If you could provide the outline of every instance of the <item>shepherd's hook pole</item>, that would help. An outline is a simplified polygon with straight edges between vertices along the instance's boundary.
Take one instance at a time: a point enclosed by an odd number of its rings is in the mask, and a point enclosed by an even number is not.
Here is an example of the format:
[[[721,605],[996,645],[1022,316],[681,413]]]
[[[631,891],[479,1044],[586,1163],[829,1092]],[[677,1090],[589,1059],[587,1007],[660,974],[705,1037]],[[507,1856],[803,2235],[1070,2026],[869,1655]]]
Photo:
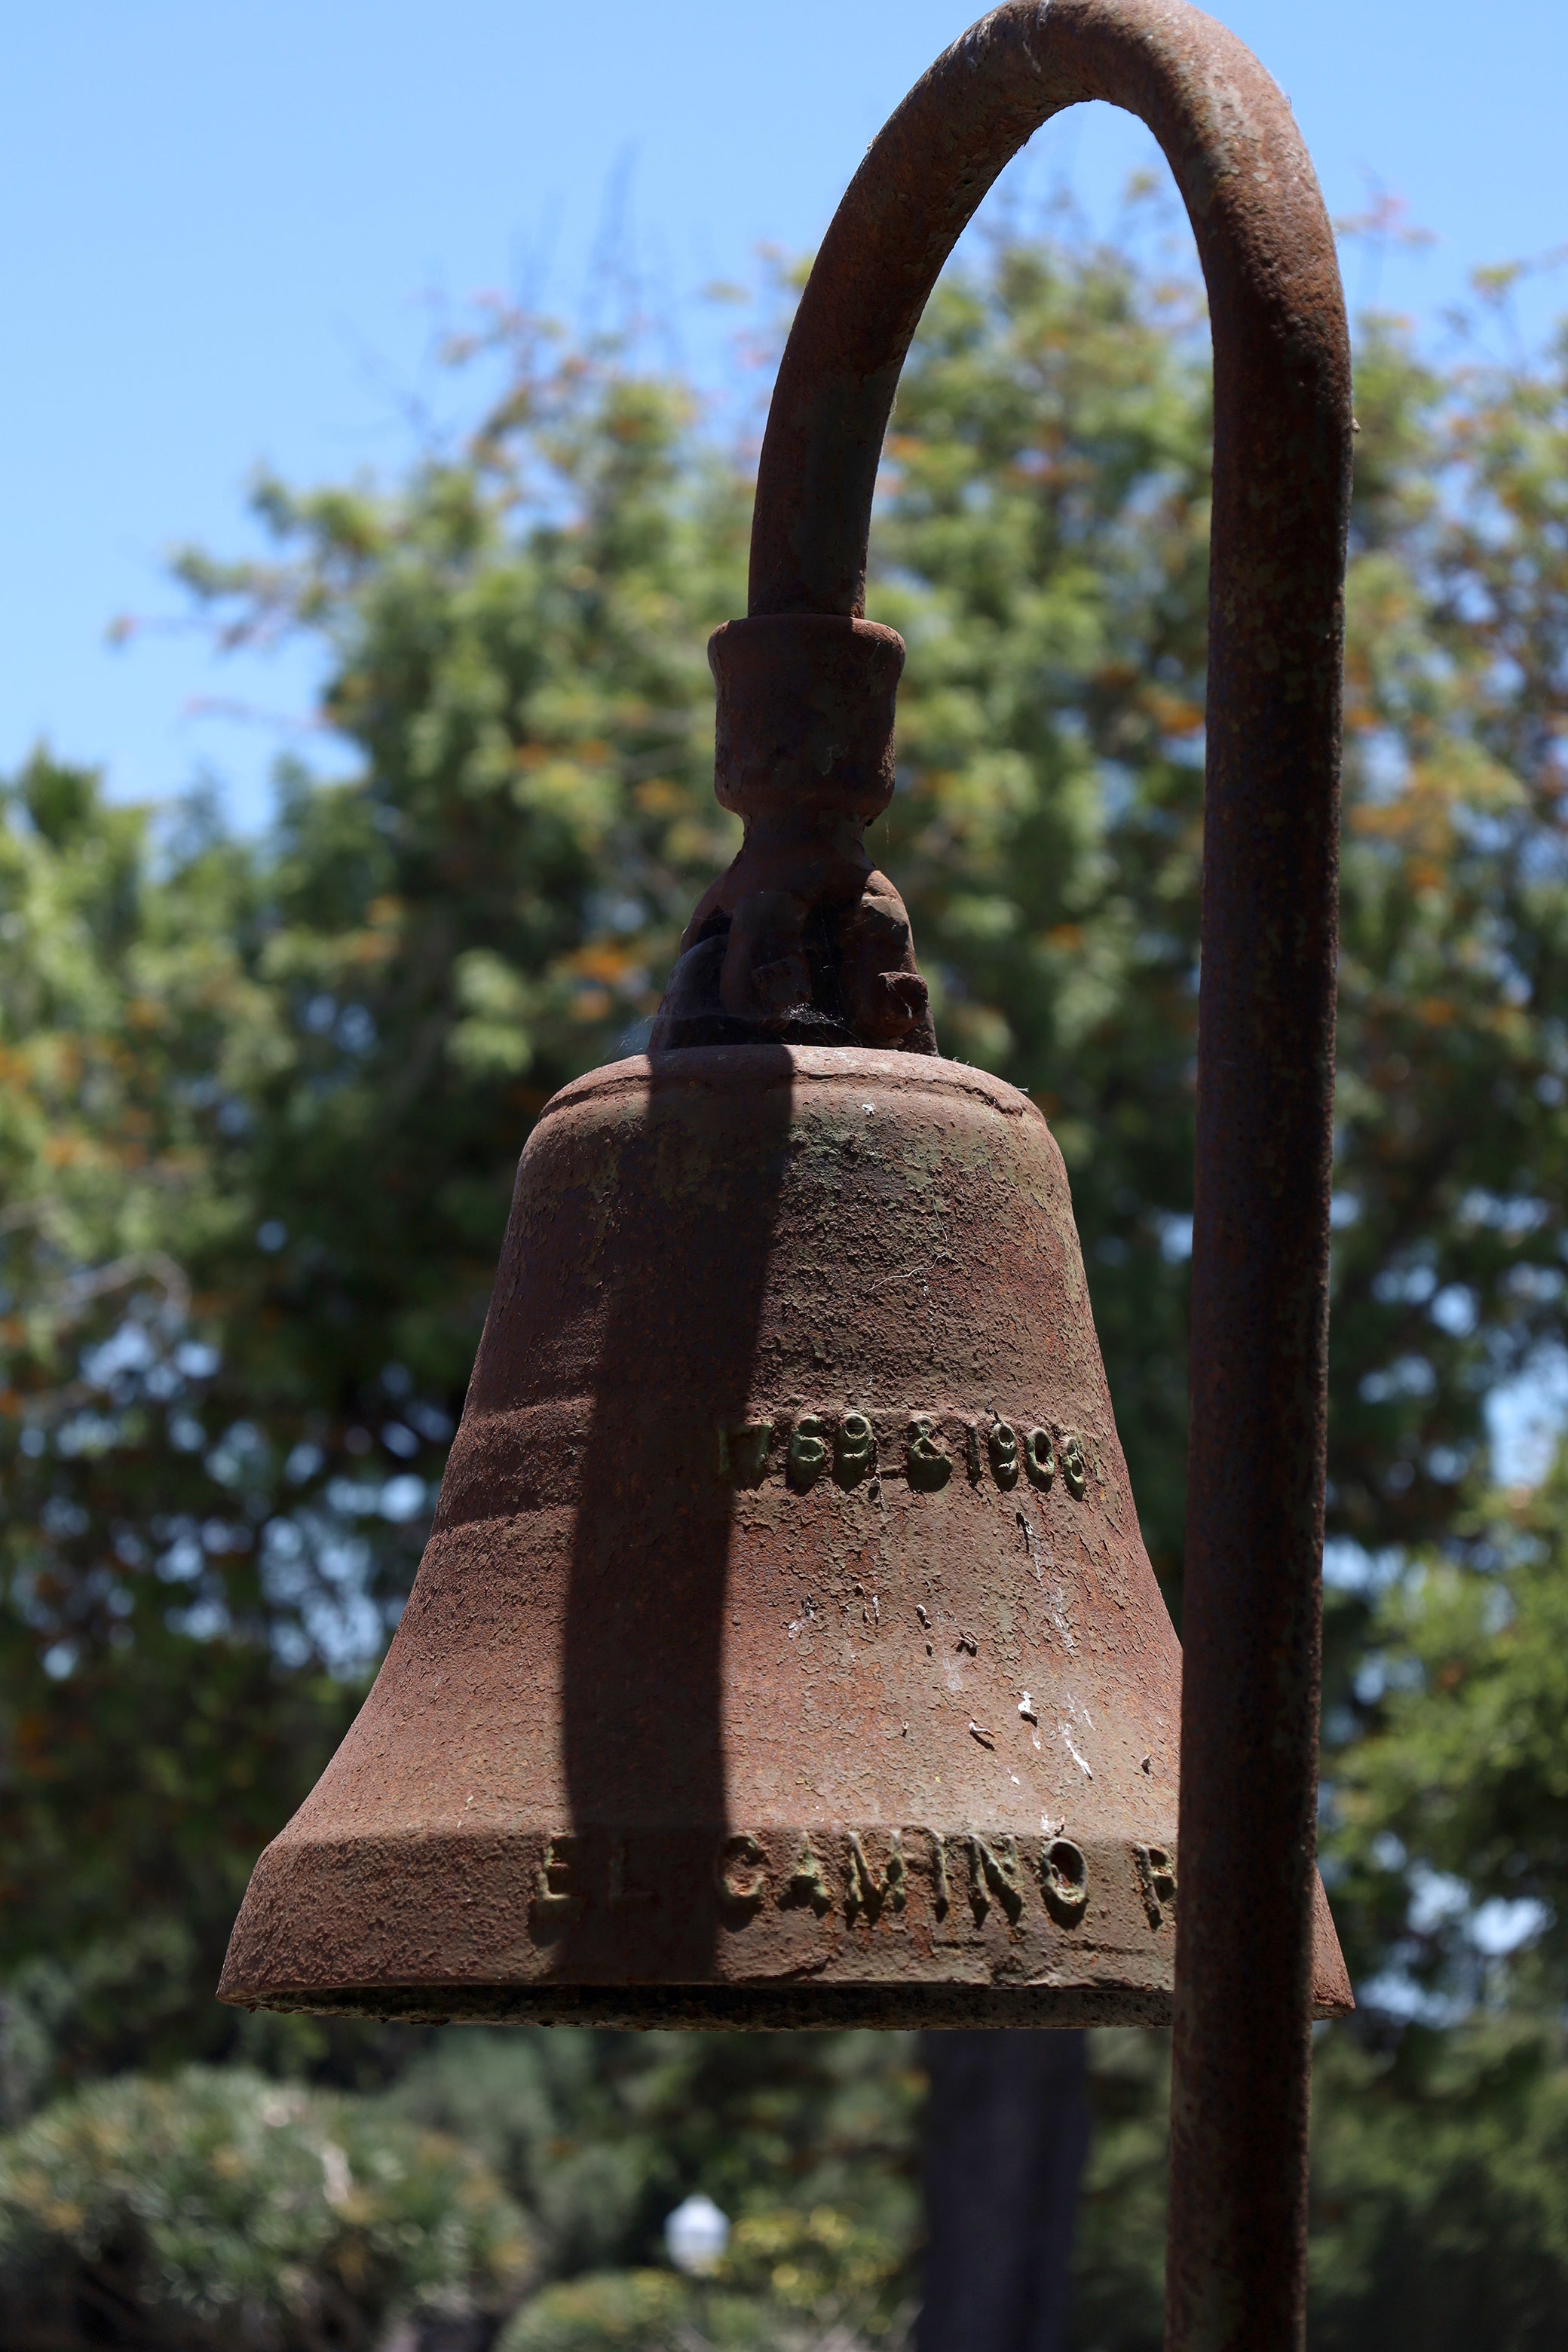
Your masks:
[[[1184,0],[1014,0],[976,23],[913,89],[867,153],[821,247],[782,362],[761,458],[750,567],[752,614],[862,614],[871,496],[898,374],[938,271],[1003,165],[1037,127],[1074,102],[1100,99],[1134,112],[1151,128],[1168,158],[1192,222],[1208,291],[1215,381],[1167,2352],[1294,2352],[1303,2342],[1310,2011],[1317,1763],[1343,573],[1351,466],[1349,342],[1333,241],[1313,171],[1286,100],[1248,49]]]

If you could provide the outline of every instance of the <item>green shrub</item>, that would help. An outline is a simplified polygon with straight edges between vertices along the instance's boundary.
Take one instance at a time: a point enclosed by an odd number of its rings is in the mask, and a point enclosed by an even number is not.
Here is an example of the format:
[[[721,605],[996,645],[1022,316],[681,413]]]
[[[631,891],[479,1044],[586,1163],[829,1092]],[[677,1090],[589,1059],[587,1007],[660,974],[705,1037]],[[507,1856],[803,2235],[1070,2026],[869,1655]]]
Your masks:
[[[122,2076],[59,2102],[0,2144],[0,2295],[8,2308],[6,2352],[62,2352],[79,2343],[152,2343],[197,2352],[306,2352],[373,2344],[395,2318],[500,2315],[525,2282],[529,2255],[521,2216],[486,2170],[450,2141],[390,2119],[373,2102],[315,2093],[236,2070],[188,2069],[168,2081]]]
[[[643,2269],[601,2273],[549,2286],[515,2316],[495,2352],[684,2352],[700,2342],[720,2352],[802,2352],[828,2342],[838,2352],[867,2341],[879,2342],[909,2314],[895,2307],[896,2287],[908,2256],[905,2246],[827,2206],[806,2211],[784,2208],[743,2216],[734,2226],[726,2255],[709,2280],[691,2282],[668,2270]]]
[[[548,2287],[514,2316],[494,2352],[683,2352],[682,2338],[693,2316],[694,2291],[672,2271],[636,2270],[590,2275]]]
[[[906,2244],[830,2207],[821,2204],[806,2211],[784,2207],[742,2216],[734,2225],[719,2280],[774,2306],[781,2315],[820,2331],[847,2322],[878,2337],[893,2319],[898,2286],[909,2261]]]

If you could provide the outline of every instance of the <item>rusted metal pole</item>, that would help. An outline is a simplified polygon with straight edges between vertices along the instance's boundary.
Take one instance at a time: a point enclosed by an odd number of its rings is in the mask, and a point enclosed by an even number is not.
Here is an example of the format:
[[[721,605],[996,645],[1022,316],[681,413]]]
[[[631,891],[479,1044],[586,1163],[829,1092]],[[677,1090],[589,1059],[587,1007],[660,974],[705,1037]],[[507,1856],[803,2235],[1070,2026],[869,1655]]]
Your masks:
[[[918,84],[868,152],[826,237],[793,326],[761,458],[752,553],[751,613],[860,615],[876,468],[901,362],[942,264],[999,170],[1037,126],[1075,101],[1100,98],[1142,116],[1162,144],[1191,215],[1209,296],[1216,380],[1167,2345],[1172,2352],[1288,2352],[1304,2340],[1308,2033],[1314,1874],[1342,607],[1341,601],[1350,478],[1350,361],[1333,237],[1288,103],[1249,51],[1183,0],[1013,0],[965,33]]]

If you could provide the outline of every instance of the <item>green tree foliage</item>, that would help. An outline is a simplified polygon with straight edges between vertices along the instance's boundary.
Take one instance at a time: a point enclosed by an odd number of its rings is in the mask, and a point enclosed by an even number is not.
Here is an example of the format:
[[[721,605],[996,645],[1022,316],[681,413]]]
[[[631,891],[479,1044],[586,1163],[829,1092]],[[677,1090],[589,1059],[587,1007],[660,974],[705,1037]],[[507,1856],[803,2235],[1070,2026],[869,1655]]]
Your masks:
[[[521,2216],[481,2168],[458,2147],[391,2122],[366,2103],[277,2084],[241,2069],[191,2069],[160,2084],[132,2076],[90,2086],[0,2143],[0,2289],[5,2300],[5,2342],[16,2352],[48,2352],[80,2342],[153,2343],[199,2352],[242,2345],[260,2352],[310,2352],[323,2345],[365,2348],[382,2341],[388,2322],[439,2313],[451,2319],[504,2314],[526,2281],[531,2255]]]
[[[1369,1942],[1436,2000],[1524,1997],[1556,2007],[1568,1988],[1568,1476],[1561,1460],[1542,1488],[1499,1500],[1458,1531],[1485,1549],[1481,1569],[1432,1552],[1391,1583],[1375,1613],[1358,1674],[1368,1696],[1365,1726],[1335,1770],[1333,1855],[1341,1899],[1362,1917]],[[1528,1946],[1528,1958],[1499,1966],[1518,1942]]]
[[[258,493],[277,549],[265,564],[183,559],[185,584],[231,639],[303,630],[325,656],[324,714],[351,757],[342,782],[285,770],[271,832],[239,842],[201,806],[155,823],[41,755],[5,788],[0,816],[0,1330],[5,1343],[0,1967],[11,1986],[13,2098],[23,2104],[72,2072],[223,2050],[238,2032],[273,2062],[374,2074],[390,2062],[374,2035],[236,2025],[205,1999],[250,1856],[314,1777],[408,1584],[481,1320],[518,1149],[553,1087],[644,1036],[683,921],[733,837],[711,799],[707,632],[742,606],[749,483],[688,392],[610,348],[580,349],[501,312],[461,352],[496,389],[474,427],[391,483]],[[1409,2053],[1463,2004],[1562,1998],[1561,1643],[1565,1480],[1522,1499],[1490,1491],[1489,1405],[1561,1343],[1568,1187],[1563,821],[1568,553],[1568,340],[1534,361],[1431,367],[1393,323],[1363,331],[1351,570],[1331,1456],[1330,1868],[1352,1965],[1429,2021],[1342,2050],[1342,2084],[1436,2179],[1496,2082],[1544,2102],[1515,2144],[1548,2147],[1562,2061],[1544,2025],[1494,2061],[1483,2032],[1452,2080]],[[908,898],[944,1046],[1030,1090],[1068,1156],[1099,1325],[1152,1554],[1179,1602],[1201,788],[1209,416],[1205,330],[1190,289],[1109,251],[1012,239],[938,290],[904,373],[873,541],[871,610],[907,635],[898,793],[874,846]],[[1152,2077],[1111,2052],[1086,2243],[1119,2278],[1110,2213],[1152,2213],[1160,2197]],[[563,2271],[647,2263],[651,2181],[596,2252],[562,2241]],[[1147,2295],[1122,2278],[1102,2339],[1132,2346]],[[588,2042],[584,2101],[610,2099],[620,2060]],[[1439,2209],[1387,2196],[1389,2243]],[[1343,2234],[1343,2279],[1394,2275]],[[748,2120],[733,2140],[763,2182],[767,2136]],[[795,2080],[793,2133],[827,2095]],[[1438,2094],[1445,2123],[1425,2141],[1412,2116]],[[803,2189],[791,2211],[859,2210]]]
[[[107,807],[95,779],[37,757],[0,798],[0,1201],[5,1513],[0,1519],[0,1671],[5,1758],[0,1943],[68,2065],[78,2048],[104,2064],[200,2049],[216,2038],[192,2001],[256,1846],[327,1755],[348,1694],[271,1640],[277,1616],[259,1559],[272,1494],[261,1467],[263,1439],[223,1354],[257,1305],[252,1191],[238,1162],[244,1093],[275,1053],[273,1006],[246,963],[255,924],[253,861],[195,818],[160,856],[146,813]],[[12,2048],[12,2096],[28,2052]]]

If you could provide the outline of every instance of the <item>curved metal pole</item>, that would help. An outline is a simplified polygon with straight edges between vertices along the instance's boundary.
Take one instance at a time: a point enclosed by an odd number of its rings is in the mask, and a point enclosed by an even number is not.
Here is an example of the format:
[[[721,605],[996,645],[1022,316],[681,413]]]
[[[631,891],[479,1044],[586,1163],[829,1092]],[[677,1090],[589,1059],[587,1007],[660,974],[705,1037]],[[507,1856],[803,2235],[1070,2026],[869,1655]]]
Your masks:
[[[1315,1850],[1342,606],[1341,602],[1350,476],[1350,360],[1335,249],[1311,166],[1284,99],[1249,51],[1183,0],[1013,0],[968,31],[917,85],[866,155],[824,241],[784,356],[761,460],[752,553],[752,614],[861,614],[872,490],[900,367],[942,264],[1008,157],[1049,117],[1075,101],[1104,99],[1141,116],[1159,139],[1182,191],[1197,240],[1212,314],[1216,385],[1194,1255],[1180,1864],[1166,2344],[1173,2352],[1285,2352],[1304,2340],[1309,1988]]]

